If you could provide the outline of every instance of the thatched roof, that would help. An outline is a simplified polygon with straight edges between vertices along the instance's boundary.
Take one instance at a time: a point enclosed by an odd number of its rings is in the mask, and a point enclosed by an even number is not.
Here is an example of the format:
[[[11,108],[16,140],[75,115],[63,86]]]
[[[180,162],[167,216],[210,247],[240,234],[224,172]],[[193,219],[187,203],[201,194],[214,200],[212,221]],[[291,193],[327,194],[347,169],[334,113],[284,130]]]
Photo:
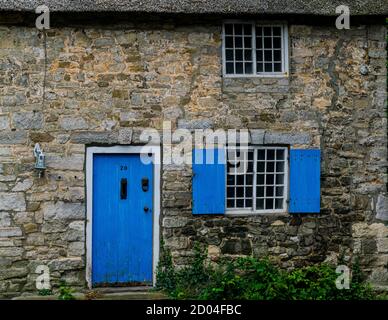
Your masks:
[[[388,15],[388,0],[48,0],[0,0],[0,11],[19,11],[30,12],[34,11],[36,7],[42,4],[46,4],[52,12],[109,12],[164,13],[175,14],[180,13],[203,14],[289,14],[332,16],[336,15],[335,8],[339,5],[345,4],[349,6],[351,15]]]

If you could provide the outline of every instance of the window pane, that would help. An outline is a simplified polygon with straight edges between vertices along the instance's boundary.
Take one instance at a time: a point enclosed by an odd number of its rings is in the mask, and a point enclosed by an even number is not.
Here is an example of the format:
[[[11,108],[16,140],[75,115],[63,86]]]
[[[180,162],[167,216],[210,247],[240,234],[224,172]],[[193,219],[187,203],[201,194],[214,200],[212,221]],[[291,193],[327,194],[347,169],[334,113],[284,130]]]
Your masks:
[[[229,35],[233,35],[233,25],[231,24],[225,24],[225,34]]]
[[[245,50],[244,53],[244,57],[245,61],[252,61],[252,51],[250,50]]]
[[[281,36],[281,27],[273,27],[273,36]]]
[[[267,162],[267,172],[274,172],[274,162]]]
[[[264,172],[265,168],[265,163],[263,162],[258,162],[257,165],[257,172]]]
[[[245,24],[244,27],[244,34],[247,35],[251,35],[252,33],[252,25],[250,24]]]
[[[226,73],[229,74],[234,74],[234,63],[226,63]]]
[[[258,50],[256,54],[256,57],[257,61],[261,62],[262,60],[263,62],[263,52],[262,50]]]
[[[225,36],[225,47],[228,48],[232,48],[234,47],[233,42],[233,37],[231,37],[227,36],[226,38]]]
[[[284,162],[277,162],[276,165],[276,172],[284,172]]]
[[[240,174],[241,175],[237,175],[237,185],[244,185],[244,175]]]
[[[234,57],[233,50],[226,50],[226,60],[229,61],[233,61],[234,59]]]
[[[237,187],[236,190],[236,196],[237,198],[241,198],[244,197],[244,187]]]
[[[276,37],[274,38],[273,39],[273,47],[276,48],[281,48],[281,39],[280,37]]]
[[[256,209],[259,210],[263,210],[264,208],[264,199],[257,199],[256,202]]]
[[[235,189],[232,187],[228,187],[227,190],[227,197],[230,198],[234,198],[235,196]]]
[[[284,150],[276,150],[276,159],[279,160],[283,160],[284,158]]]
[[[235,50],[236,60],[237,61],[242,61],[243,59],[243,50]]]
[[[230,199],[228,199],[227,202],[227,207],[230,208],[234,208],[235,204],[234,200]]]
[[[243,25],[241,24],[235,24],[234,27],[235,35],[242,35],[242,29]]]
[[[268,49],[272,48],[272,38],[268,37],[265,37],[264,40],[264,48]]]
[[[272,63],[265,63],[265,72],[272,72]]]
[[[268,50],[265,50],[264,53],[264,60],[267,61],[272,61],[272,51]]]
[[[263,45],[262,40],[263,42],[262,38],[263,39],[262,37],[257,37],[256,42],[256,49],[262,49]]]
[[[260,160],[265,160],[265,150],[263,149],[259,149],[257,152],[257,159]]]
[[[242,37],[235,37],[235,47],[237,48],[241,48],[243,47],[242,42]]]
[[[274,50],[274,61],[281,61],[281,50]]]
[[[277,174],[276,177],[276,184],[283,184],[284,182],[284,174]]]
[[[281,72],[281,63],[275,63],[274,66],[274,71],[277,72]]]
[[[263,65],[264,64],[261,63],[257,64],[257,72],[263,72]]]
[[[258,174],[260,175],[257,175],[257,185],[263,185],[264,183],[264,176],[266,175],[262,174]]]
[[[261,37],[262,33],[262,27],[256,27],[256,35],[259,36],[260,35]]]
[[[250,61],[249,63],[245,63],[245,73],[248,74],[252,74],[253,72],[252,64]]]
[[[252,206],[252,199],[246,199],[245,202],[245,208],[251,208]]]
[[[273,199],[266,199],[265,202],[265,209],[273,209]]]
[[[233,175],[228,174],[227,179],[227,184],[230,185],[234,185],[235,183],[235,176]],[[230,172],[229,170],[228,172]]]
[[[267,173],[266,178],[266,183],[267,185],[271,185],[274,184],[274,175],[269,174],[269,176]]]
[[[247,172],[253,172],[253,163],[251,160],[248,164],[248,168]]]
[[[278,196],[283,196],[284,188],[285,187],[276,187],[276,196],[280,197]]]
[[[244,37],[244,47],[247,48],[251,48],[252,46],[252,38],[250,37]]]
[[[274,160],[275,158],[275,150],[271,149],[270,149],[268,150],[267,151],[267,160]]]
[[[264,35],[267,36],[271,36],[272,35],[271,30],[273,28],[269,27],[264,27]]]
[[[236,74],[243,74],[243,63],[236,63]]]
[[[254,175],[250,174],[246,176],[246,184],[249,185],[253,185],[253,176]]]
[[[252,187],[247,187],[245,191],[246,191],[245,196],[246,197],[252,197]]]
[[[274,195],[274,187],[272,186],[267,186],[266,189],[266,197],[273,197]]]
[[[236,202],[236,207],[239,208],[244,208],[244,199],[237,199]]]
[[[283,209],[283,199],[275,199],[275,209]]]
[[[259,197],[264,197],[264,187],[257,187],[256,196]]]

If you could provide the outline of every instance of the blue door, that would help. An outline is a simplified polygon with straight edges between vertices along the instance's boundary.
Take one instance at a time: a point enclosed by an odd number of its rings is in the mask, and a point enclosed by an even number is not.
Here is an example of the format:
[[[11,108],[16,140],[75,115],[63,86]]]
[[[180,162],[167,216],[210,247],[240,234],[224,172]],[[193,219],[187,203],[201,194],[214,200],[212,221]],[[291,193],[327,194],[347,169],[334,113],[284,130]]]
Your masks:
[[[95,154],[93,160],[93,203],[92,244],[92,282],[94,286],[108,286],[139,285],[152,284],[152,265],[153,249],[152,245],[153,223],[153,164],[142,164],[139,154]]]

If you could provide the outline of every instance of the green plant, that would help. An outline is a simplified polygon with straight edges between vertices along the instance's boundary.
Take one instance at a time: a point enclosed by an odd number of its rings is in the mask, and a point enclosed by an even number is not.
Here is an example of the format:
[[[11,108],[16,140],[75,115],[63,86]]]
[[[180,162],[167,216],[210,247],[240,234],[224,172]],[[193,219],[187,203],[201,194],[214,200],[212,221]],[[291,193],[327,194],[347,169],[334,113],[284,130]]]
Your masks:
[[[41,296],[48,296],[53,294],[53,293],[51,289],[42,289],[38,290],[38,295]]]
[[[163,250],[164,258],[160,260],[166,265],[157,267],[162,273],[157,276],[157,286],[175,299],[208,299],[212,300],[233,299],[268,300],[350,300],[373,299],[378,297],[367,283],[356,258],[353,264],[353,276],[350,284],[350,288],[341,290],[336,287],[336,280],[339,276],[334,267],[324,264],[320,264],[294,269],[288,272],[281,269],[266,259],[258,259],[251,257],[238,258],[234,260],[228,259],[221,259],[217,265],[211,265],[206,259],[207,253],[199,244],[195,244],[193,258],[189,265],[178,270],[173,266],[171,255],[165,247]],[[173,277],[167,280],[167,276]]]
[[[75,300],[75,298],[73,294],[73,289],[69,287],[65,281],[61,281],[60,283],[59,290],[59,294],[58,299],[61,300]]]
[[[176,273],[174,268],[171,254],[169,250],[165,246],[164,241],[162,237],[160,247],[161,248],[159,262],[157,267],[156,284],[156,289],[162,289],[170,293],[175,289],[176,285]]]

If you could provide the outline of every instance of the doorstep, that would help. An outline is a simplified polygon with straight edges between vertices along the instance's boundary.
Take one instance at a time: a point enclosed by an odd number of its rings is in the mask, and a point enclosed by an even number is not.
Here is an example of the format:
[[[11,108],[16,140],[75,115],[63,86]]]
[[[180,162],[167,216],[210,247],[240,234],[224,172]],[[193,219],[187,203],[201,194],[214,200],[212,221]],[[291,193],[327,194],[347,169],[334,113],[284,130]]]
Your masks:
[[[151,289],[143,290],[139,288],[101,288],[87,291],[84,293],[72,293],[76,300],[158,300],[169,299],[166,295],[158,291],[150,290]],[[41,296],[37,295],[27,295],[13,298],[12,300],[58,300],[58,295]]]

